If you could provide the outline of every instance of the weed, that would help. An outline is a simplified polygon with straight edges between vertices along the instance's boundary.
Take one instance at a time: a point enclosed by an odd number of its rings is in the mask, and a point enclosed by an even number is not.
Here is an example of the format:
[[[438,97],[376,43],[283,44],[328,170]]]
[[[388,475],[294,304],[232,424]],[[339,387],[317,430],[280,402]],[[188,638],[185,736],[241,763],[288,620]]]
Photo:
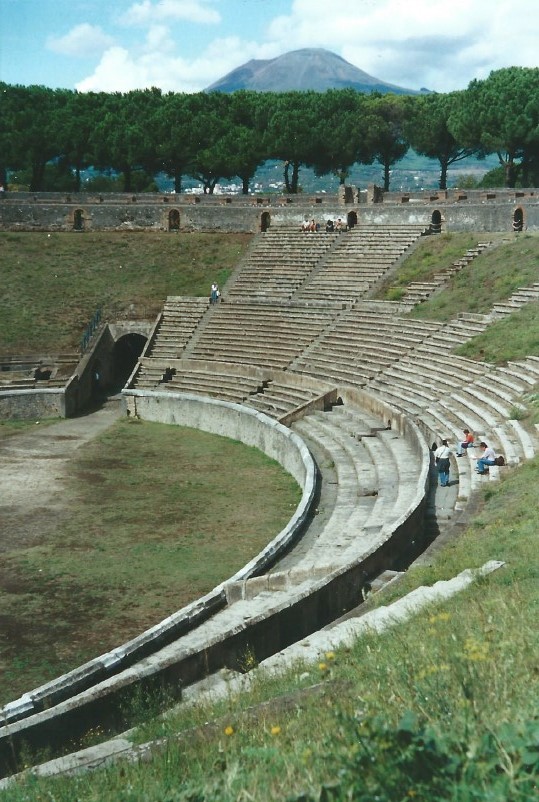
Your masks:
[[[399,287],[390,287],[387,292],[387,300],[392,301],[400,301],[406,294],[406,289]]]
[[[247,673],[258,666],[258,662],[255,651],[251,646],[247,646],[242,653],[238,658],[237,662],[238,666],[238,670],[243,673]]]

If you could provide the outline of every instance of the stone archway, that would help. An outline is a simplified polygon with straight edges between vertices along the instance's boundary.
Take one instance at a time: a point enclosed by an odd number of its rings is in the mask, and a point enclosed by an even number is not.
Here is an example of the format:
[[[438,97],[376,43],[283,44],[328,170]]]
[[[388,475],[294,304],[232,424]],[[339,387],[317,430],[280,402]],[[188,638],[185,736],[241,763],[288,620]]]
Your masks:
[[[347,215],[347,227],[349,230],[353,228],[357,225],[358,221],[358,217],[356,212],[354,211],[349,211]]]
[[[442,216],[440,210],[433,210],[431,218],[431,232],[435,234],[441,233],[442,229]]]
[[[517,207],[513,213],[512,227],[514,232],[521,232],[524,227],[524,212],[522,207]]]
[[[260,220],[260,228],[261,232],[266,232],[269,228],[271,224],[271,216],[269,212],[266,211],[262,213]]]
[[[176,209],[171,209],[168,214],[168,231],[176,231],[180,229],[180,212]]]
[[[84,213],[82,209],[75,209],[73,217],[73,229],[76,231],[83,231],[85,227]]]
[[[147,339],[144,335],[136,333],[130,333],[121,337],[115,342],[113,350],[112,369],[112,383],[115,389],[119,389],[123,387],[133,370],[145,346]]]

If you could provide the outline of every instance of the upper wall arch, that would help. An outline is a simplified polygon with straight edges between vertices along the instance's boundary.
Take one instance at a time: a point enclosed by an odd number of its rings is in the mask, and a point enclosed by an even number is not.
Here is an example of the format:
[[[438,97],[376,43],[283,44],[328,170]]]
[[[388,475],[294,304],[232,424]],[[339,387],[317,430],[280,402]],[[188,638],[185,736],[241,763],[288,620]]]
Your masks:
[[[260,217],[260,232],[266,232],[269,228],[271,224],[271,216],[268,211],[264,211]]]
[[[432,212],[431,219],[431,229],[432,233],[441,233],[442,229],[442,225],[443,221],[441,212],[437,208]]]
[[[525,225],[525,216],[524,209],[520,206],[513,210],[512,227],[515,232],[520,232],[524,229]]]

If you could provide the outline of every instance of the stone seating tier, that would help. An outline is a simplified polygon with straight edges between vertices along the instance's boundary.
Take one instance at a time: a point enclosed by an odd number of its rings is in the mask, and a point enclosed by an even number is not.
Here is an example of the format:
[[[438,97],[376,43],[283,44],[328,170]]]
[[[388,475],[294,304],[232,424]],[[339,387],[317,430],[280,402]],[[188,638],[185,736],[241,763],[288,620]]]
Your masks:
[[[484,375],[487,366],[449,353],[437,354],[428,349],[428,342],[425,341],[418,345],[410,355],[404,361],[409,363],[413,368],[427,376],[438,376],[442,377],[447,376],[454,386],[480,378]]]
[[[0,380],[0,392],[3,391],[25,390],[32,389],[37,390],[50,388],[54,389],[64,387],[67,381],[67,378],[49,379],[37,380],[29,378],[25,379],[14,379],[11,381]]]
[[[355,325],[347,318],[343,317],[328,334],[324,339],[324,343],[343,340],[354,341],[360,343],[364,341],[371,344],[386,343],[390,345],[394,343],[408,349],[424,342],[426,334],[415,329],[401,328],[398,323],[378,327],[360,320]]]
[[[175,392],[207,396],[234,403],[244,403],[250,394],[237,386],[239,385],[230,386],[218,379],[213,383],[199,383],[174,379],[164,384],[159,385],[159,389],[171,392]]]
[[[162,314],[157,324],[152,338],[146,349],[146,354],[159,358],[177,358],[181,353],[197,328],[204,314],[209,307],[209,302],[207,298],[177,296],[169,296],[164,305]]]
[[[173,377],[162,385],[167,389],[180,389],[184,392],[202,392],[209,389],[214,389],[217,395],[222,390],[228,392],[235,390],[238,397],[244,398],[251,394],[259,392],[263,386],[262,382],[255,377],[249,377],[239,374],[221,373],[217,367],[212,366],[205,370],[191,370],[184,368],[174,373]]]
[[[286,383],[282,381],[270,381],[267,386],[263,391],[251,396],[246,400],[246,404],[267,412],[271,417],[281,417],[285,414],[299,407],[320,396],[320,390],[306,387],[299,387],[294,384]]]
[[[416,491],[421,459],[414,455],[407,443],[390,431],[382,431],[379,421],[377,430],[370,432],[361,419],[351,414],[346,406],[334,407],[331,413],[318,412],[304,418],[293,425],[319,455],[319,461],[328,460],[335,466],[337,477],[337,497],[333,513],[329,518],[315,543],[311,543],[308,553],[298,565],[327,561],[327,550],[329,546],[336,560],[354,559],[372,547],[378,541],[383,528],[404,514]]]
[[[401,342],[392,344],[382,340],[385,344],[378,344],[367,338],[362,342],[356,339],[352,342],[334,335],[334,337],[324,339],[324,349],[317,348],[312,350],[308,356],[321,355],[334,360],[344,365],[349,364],[359,365],[372,364],[380,370],[385,366],[392,364],[407,350],[406,345]]]
[[[529,356],[524,359],[522,359],[517,362],[509,362],[502,368],[498,369],[503,375],[526,382],[530,387],[539,382],[539,357]]]
[[[226,297],[235,298],[243,296],[250,296],[323,300],[350,302],[369,291],[369,287],[357,282],[363,278],[372,284],[377,282],[388,268],[422,232],[421,228],[376,227],[372,230],[356,228],[344,236],[339,234],[307,236],[302,232],[267,232],[262,235],[241,264],[241,269],[229,282]],[[332,264],[339,273],[344,263],[348,269],[348,275],[342,278],[343,288],[329,287],[325,275],[331,273]],[[357,276],[352,280],[353,259],[360,261],[366,271],[363,277]],[[348,290],[343,298],[338,297],[348,284]],[[400,243],[396,242],[401,238],[405,240]]]
[[[288,352],[276,353],[274,349],[270,348],[266,350],[257,349],[239,348],[215,349],[206,349],[200,348],[194,353],[194,357],[197,359],[245,364],[271,369],[279,369],[283,370],[291,363],[293,356]]]
[[[289,369],[294,372],[312,376],[330,382],[337,382],[359,387],[364,386],[379,372],[379,366],[375,368],[372,363],[368,366],[365,362],[360,365],[343,365],[330,356],[325,357],[318,355],[309,355],[296,358],[291,364]]]
[[[196,344],[193,346],[193,350],[197,350],[200,344],[209,345],[218,345],[225,348],[228,343],[243,342],[254,347],[266,344],[270,341],[277,344],[281,341],[284,346],[294,347],[293,338],[304,347],[312,341],[317,333],[308,327],[280,324],[273,327],[262,325],[256,330],[246,325],[243,329],[237,326],[231,321],[220,321],[203,332],[198,333]],[[221,342],[217,343],[213,342],[215,336],[221,337]]]

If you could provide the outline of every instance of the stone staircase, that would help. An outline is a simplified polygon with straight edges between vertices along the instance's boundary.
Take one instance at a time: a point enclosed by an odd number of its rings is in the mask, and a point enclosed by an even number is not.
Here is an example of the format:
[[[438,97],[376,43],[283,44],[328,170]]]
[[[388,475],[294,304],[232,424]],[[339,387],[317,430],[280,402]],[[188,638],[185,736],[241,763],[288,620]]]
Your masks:
[[[289,228],[269,229],[258,237],[241,264],[241,269],[235,273],[232,280],[227,285],[224,295],[224,300],[247,299],[256,299],[281,301],[290,299],[298,288],[306,279],[337,241],[339,234],[320,232],[303,232]]]
[[[509,297],[506,301],[493,304],[491,313],[491,317],[495,319],[508,315],[528,304],[539,301],[539,283],[533,283],[530,287],[520,288]]]
[[[323,262],[307,277],[292,297],[296,300],[349,306],[360,298],[365,297],[377,287],[388,271],[393,269],[410,251],[425,232],[424,226],[366,226],[358,225],[348,232],[341,233],[334,248],[329,251]]]
[[[180,357],[185,347],[196,330],[204,315],[209,308],[209,299],[198,297],[169,296],[166,301],[145,349],[144,355],[159,359],[176,359]]]
[[[437,273],[428,281],[422,281],[412,282],[407,286],[406,293],[400,301],[401,304],[411,309],[416,305],[424,302],[433,295],[446,287],[451,278],[472,262],[476,258],[485,252],[488,248],[492,246],[492,242],[489,241],[485,242],[479,242],[475,248],[468,249],[461,259],[456,261],[449,267],[442,270]]]
[[[196,340],[185,354],[194,359],[244,363],[270,369],[283,369],[316,338],[331,320],[331,313],[325,309],[318,310],[289,304],[265,303],[238,303],[218,304],[197,333]]]

